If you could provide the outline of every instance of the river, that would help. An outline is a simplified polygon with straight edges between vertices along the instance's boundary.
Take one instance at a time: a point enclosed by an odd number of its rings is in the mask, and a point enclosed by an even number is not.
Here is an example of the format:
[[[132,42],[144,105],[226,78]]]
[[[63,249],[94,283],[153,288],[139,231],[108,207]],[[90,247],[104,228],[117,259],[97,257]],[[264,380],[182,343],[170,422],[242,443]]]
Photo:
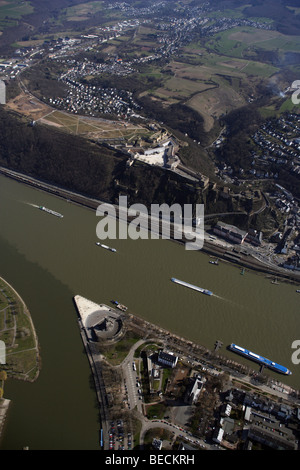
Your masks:
[[[209,256],[201,252],[187,251],[182,245],[166,240],[115,240],[108,243],[117,249],[117,253],[112,253],[96,246],[96,225],[99,220],[93,211],[40,191],[0,175],[0,244],[1,266],[0,273],[21,295],[31,313],[41,348],[42,368],[38,380],[32,384],[10,380],[5,385],[5,397],[13,400],[1,445],[2,449],[21,449],[25,446],[34,449],[99,449],[99,427],[96,397],[92,387],[92,379],[79,332],[73,296],[78,294],[98,303],[110,303],[113,298],[128,306],[131,312],[212,350],[217,339],[223,342],[222,354],[250,365],[247,361],[226,350],[227,345],[234,342],[284,365],[292,371],[292,376],[285,377],[269,372],[272,376],[296,388],[300,389],[300,366],[292,363],[292,343],[300,337],[300,297],[294,285],[285,283],[273,284],[265,276],[248,271],[241,277],[240,268],[221,262],[218,267],[209,263]],[[214,295],[210,297],[172,283],[172,276],[213,291]],[[37,209],[40,204],[63,214],[64,218],[55,217]]]

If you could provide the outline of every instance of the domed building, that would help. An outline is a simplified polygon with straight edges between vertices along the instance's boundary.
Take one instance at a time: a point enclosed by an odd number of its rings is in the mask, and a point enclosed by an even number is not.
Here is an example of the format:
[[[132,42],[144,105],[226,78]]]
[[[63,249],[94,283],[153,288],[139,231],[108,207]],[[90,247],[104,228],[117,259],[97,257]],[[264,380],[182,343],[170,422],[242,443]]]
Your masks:
[[[80,296],[75,296],[74,299],[81,319],[82,325],[85,330],[88,341],[98,341],[111,342],[119,340],[123,332],[123,324],[121,315],[113,309],[103,304],[97,304]]]

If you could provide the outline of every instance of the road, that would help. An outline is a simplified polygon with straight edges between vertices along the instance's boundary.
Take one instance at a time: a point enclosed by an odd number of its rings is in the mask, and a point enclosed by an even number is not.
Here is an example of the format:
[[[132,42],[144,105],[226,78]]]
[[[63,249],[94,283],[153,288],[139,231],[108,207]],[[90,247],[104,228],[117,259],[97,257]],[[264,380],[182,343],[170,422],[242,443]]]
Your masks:
[[[131,410],[136,406],[142,426],[140,434],[140,442],[141,448],[144,444],[144,439],[148,430],[156,428],[162,428],[167,430],[173,435],[172,439],[174,440],[179,437],[192,446],[198,447],[208,450],[212,450],[221,449],[217,444],[210,444],[199,438],[194,436],[188,431],[172,422],[162,419],[149,420],[143,413],[143,401],[140,396],[136,382],[140,379],[139,372],[139,363],[140,359],[135,359],[135,352],[146,340],[141,339],[133,346],[125,359],[118,367],[121,367],[123,372],[127,389],[128,402]],[[250,386],[257,392],[283,398],[284,400],[288,400],[288,393],[283,392],[278,389],[258,384],[253,384],[252,378],[242,375],[231,375],[231,380],[237,380]],[[133,367],[133,362],[136,362],[137,370],[136,372]],[[148,337],[147,342],[150,341],[156,342],[156,338],[150,339]],[[184,360],[184,355],[182,355],[182,359]]]
[[[125,378],[129,406],[131,410],[136,406],[139,413],[142,426],[140,437],[140,445],[143,446],[144,442],[144,436],[149,429],[158,427],[163,428],[173,433],[175,437],[182,437],[191,444],[193,443],[201,447],[208,449],[215,449],[215,446],[211,446],[205,443],[204,441],[193,436],[182,428],[172,423],[162,420],[150,420],[145,417],[143,413],[143,404],[142,397],[138,392],[139,387],[136,386],[136,381],[140,382],[139,367],[140,359],[135,359],[135,352],[141,345],[145,343],[145,340],[140,340],[133,346],[128,354],[119,367],[121,367]],[[137,370],[134,370],[133,363],[137,364]],[[152,341],[148,337],[147,342]],[[155,342],[157,339],[151,339]]]
[[[148,214],[143,213],[138,221],[132,223],[126,208],[121,209],[120,214],[118,214],[118,206],[107,202],[85,197],[77,193],[61,188],[57,186],[45,183],[36,179],[8,169],[0,166],[0,173],[1,173],[18,181],[36,188],[50,193],[73,202],[95,210],[102,204],[108,204],[108,207],[115,210],[114,218],[117,225],[117,219],[124,221],[128,225],[120,224],[119,227],[123,226],[123,238],[129,237],[128,228],[130,223],[136,224],[140,222],[146,238],[154,237],[158,238],[161,231],[159,226],[161,221],[153,218],[153,227],[150,234],[145,232],[149,230],[149,218]],[[299,272],[295,272],[290,270],[285,269],[269,261],[264,256],[253,258],[257,254],[258,248],[253,248],[253,255],[241,258],[240,264],[251,269],[269,273],[276,276],[282,276],[292,280],[299,281]],[[224,249],[227,245],[225,241],[217,240],[211,240],[209,236],[205,236],[205,246],[201,247],[202,237],[201,230],[198,234],[197,241],[200,237],[200,244],[195,242],[195,233],[191,232],[194,241],[190,241],[191,249],[199,249],[204,248],[204,252],[208,252],[222,258],[223,253],[220,249]],[[130,234],[134,233],[141,238],[141,234],[139,234],[139,228],[134,227]],[[182,224],[178,224],[178,231],[182,230]],[[173,231],[171,222],[171,239],[174,239],[172,231]],[[118,232],[115,236],[120,238]],[[228,245],[228,248],[232,248],[232,245]],[[249,243],[246,249],[250,248]]]
[[[135,359],[135,350],[146,341],[140,339],[131,349],[126,357],[120,365],[123,373],[125,389],[127,393],[128,405],[131,410],[137,407],[137,411],[143,416],[142,401],[142,393],[140,392],[141,388],[137,386],[137,382],[140,383],[140,377],[139,372],[140,368],[139,365],[140,359]],[[133,364],[135,364],[136,370],[134,370]]]
[[[180,437],[186,441],[191,445],[195,445],[197,449],[199,447],[208,450],[216,450],[216,447],[220,446],[211,445],[205,442],[205,441],[194,436],[191,433],[176,425],[163,420],[155,419],[157,420],[147,420],[147,418],[143,417],[141,433],[140,434],[140,444],[142,448],[144,444],[144,439],[147,432],[151,429],[158,428],[162,428],[166,430],[172,432],[173,436],[172,440],[174,440],[179,437]]]

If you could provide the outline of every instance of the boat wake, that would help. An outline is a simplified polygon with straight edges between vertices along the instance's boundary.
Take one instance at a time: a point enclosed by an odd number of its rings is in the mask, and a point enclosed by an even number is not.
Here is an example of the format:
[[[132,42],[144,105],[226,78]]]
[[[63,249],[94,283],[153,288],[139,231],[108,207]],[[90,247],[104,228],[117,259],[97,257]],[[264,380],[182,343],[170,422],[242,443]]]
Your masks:
[[[35,204],[25,201],[20,201],[23,203],[28,205],[32,207],[38,208],[39,206]]]
[[[226,301],[224,300],[228,300],[226,299],[225,298],[213,293],[212,296],[218,299]]]
[[[245,307],[236,302],[231,299],[225,298],[216,294],[213,294],[213,298],[214,297],[220,300],[231,304],[232,305],[233,305],[241,309],[245,309]]]

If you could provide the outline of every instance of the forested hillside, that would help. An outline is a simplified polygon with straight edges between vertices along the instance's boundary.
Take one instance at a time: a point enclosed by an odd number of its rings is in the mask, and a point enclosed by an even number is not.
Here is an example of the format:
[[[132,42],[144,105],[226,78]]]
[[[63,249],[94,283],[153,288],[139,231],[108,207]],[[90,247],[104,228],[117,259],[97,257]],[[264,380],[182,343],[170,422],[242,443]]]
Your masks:
[[[193,185],[187,185],[185,180],[172,173],[141,164],[131,167],[126,166],[127,159],[125,155],[88,141],[80,137],[67,134],[51,128],[40,125],[32,125],[17,115],[6,111],[0,107],[0,165],[60,186],[90,197],[117,202],[119,194],[127,194],[131,202],[138,202],[146,204],[167,202],[171,204],[175,202],[187,203],[198,202],[200,195]]]

